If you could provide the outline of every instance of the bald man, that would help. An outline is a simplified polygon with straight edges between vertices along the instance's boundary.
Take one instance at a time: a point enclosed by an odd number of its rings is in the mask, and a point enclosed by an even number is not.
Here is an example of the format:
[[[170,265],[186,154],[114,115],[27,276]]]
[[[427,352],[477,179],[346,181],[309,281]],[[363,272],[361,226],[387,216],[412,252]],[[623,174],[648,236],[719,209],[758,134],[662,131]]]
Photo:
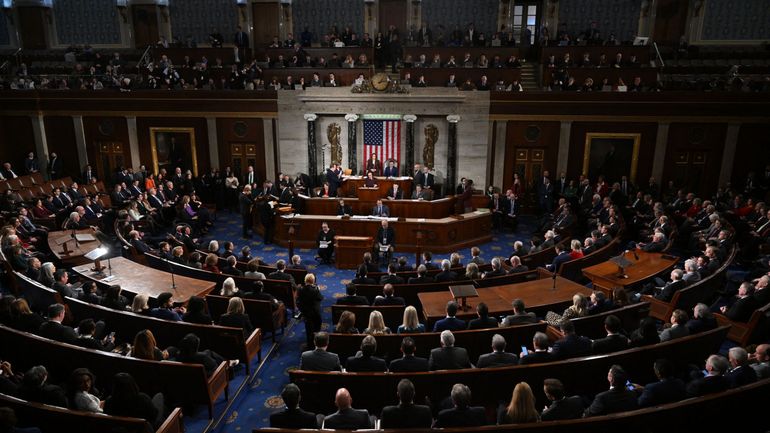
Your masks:
[[[324,420],[323,428],[328,429],[342,429],[346,430],[365,429],[373,428],[367,409],[352,409],[352,398],[348,390],[344,388],[339,388],[335,397],[335,401],[338,411],[333,414],[326,416]]]

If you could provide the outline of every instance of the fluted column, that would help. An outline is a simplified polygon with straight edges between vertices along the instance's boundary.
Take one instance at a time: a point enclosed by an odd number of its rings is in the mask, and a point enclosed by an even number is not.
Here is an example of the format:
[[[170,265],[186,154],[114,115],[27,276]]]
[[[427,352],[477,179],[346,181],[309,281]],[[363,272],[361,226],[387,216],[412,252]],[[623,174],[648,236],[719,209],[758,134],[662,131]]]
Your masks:
[[[303,118],[307,121],[308,147],[308,174],[314,186],[318,183],[317,178],[318,173],[317,166],[317,149],[315,133],[317,115],[313,113],[306,113]]]
[[[457,143],[457,124],[460,120],[460,115],[447,115],[448,127],[448,142],[447,165],[447,173],[444,190],[445,194],[452,192],[456,183],[457,175],[457,153],[458,148]]]
[[[357,163],[357,121],[359,116],[355,114],[346,114],[345,119],[348,123],[348,168],[352,170],[352,173],[356,173]]]
[[[413,173],[411,171],[414,164],[414,123],[417,118],[415,115],[403,115],[403,119],[406,123],[405,154],[405,160],[402,164],[402,172],[404,176],[409,176]]]

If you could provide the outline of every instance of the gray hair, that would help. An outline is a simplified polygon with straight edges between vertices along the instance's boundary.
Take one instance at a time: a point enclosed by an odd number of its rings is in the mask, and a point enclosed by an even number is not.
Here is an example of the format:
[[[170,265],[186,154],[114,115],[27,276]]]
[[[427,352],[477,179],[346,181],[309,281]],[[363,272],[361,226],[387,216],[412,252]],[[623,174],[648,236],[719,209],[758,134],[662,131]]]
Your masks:
[[[697,269],[697,262],[691,259],[689,259],[685,261],[684,267],[686,271],[691,272],[695,272]]]
[[[541,349],[545,349],[548,347],[549,339],[547,335],[545,333],[541,332],[536,332],[533,338],[533,343],[536,349],[538,348]]]
[[[449,271],[451,267],[451,263],[449,260],[445,259],[441,261],[441,267],[443,271]]]
[[[506,341],[504,337],[499,334],[494,334],[492,338],[492,348],[496,351],[504,351],[506,347]]]
[[[497,257],[496,257],[491,260],[491,264],[494,270],[495,269],[500,269],[501,266],[501,262],[499,258]]]
[[[440,335],[440,339],[443,346],[446,347],[453,347],[455,343],[455,338],[451,331],[447,330],[444,330]]]
[[[672,272],[672,276],[673,276],[678,280],[682,279],[684,272],[680,269],[674,269]]]
[[[707,358],[706,365],[710,365],[714,371],[721,375],[727,371],[729,367],[729,363],[727,359],[722,356],[718,355],[712,355]]]
[[[745,365],[748,361],[748,353],[744,348],[740,347],[733,347],[729,349],[728,354],[731,359],[734,359],[737,365]]]
[[[214,240],[213,240],[209,242],[208,251],[211,252],[215,252],[219,250],[219,246],[218,241]]]
[[[706,304],[702,303],[698,303],[694,308],[694,315],[700,318],[706,317],[710,311],[708,306]]]

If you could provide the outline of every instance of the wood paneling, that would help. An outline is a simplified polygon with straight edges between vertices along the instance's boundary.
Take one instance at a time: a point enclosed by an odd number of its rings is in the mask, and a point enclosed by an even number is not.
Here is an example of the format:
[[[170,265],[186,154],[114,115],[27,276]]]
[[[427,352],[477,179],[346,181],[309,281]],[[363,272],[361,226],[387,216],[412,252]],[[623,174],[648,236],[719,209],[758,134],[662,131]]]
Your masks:
[[[219,146],[220,170],[231,164],[232,155],[231,150],[233,144],[252,145],[256,147],[256,156],[254,167],[256,175],[256,180],[260,183],[266,179],[266,169],[264,136],[263,119],[249,119],[223,118],[217,120],[217,133]]]
[[[655,41],[659,44],[672,45],[679,42],[679,38],[685,33],[685,29],[689,2],[686,0],[657,0],[656,4],[656,12],[655,25],[653,35]]]
[[[734,187],[742,189],[746,179],[747,172],[754,171],[758,178],[763,173],[766,165],[770,163],[770,125],[766,124],[742,124],[740,127],[736,152],[732,170],[732,183]]]
[[[252,37],[253,47],[266,46],[270,44],[274,36],[279,36],[279,22],[280,6],[278,2],[266,3],[268,2],[255,2],[251,4],[252,9],[253,33]]]
[[[717,187],[723,154],[727,127],[727,123],[710,123],[706,124],[694,123],[672,123],[670,126],[663,180],[661,184],[665,186],[669,180],[673,180],[676,187],[692,191],[702,196],[707,195],[715,191]]]
[[[158,17],[157,5],[145,4],[143,5],[131,5],[132,12],[134,33],[134,39],[135,47],[139,48],[143,48],[149,45],[154,44],[159,40]]]
[[[88,160],[93,170],[97,171],[97,178],[101,178],[108,182],[112,181],[113,173],[100,173],[97,169],[97,160],[99,157],[99,145],[102,143],[122,143],[124,161],[131,162],[130,154],[127,122],[124,117],[84,117],[83,120]]]
[[[404,43],[407,26],[407,5],[406,0],[379,0],[379,7],[378,31],[380,31],[387,36],[387,32],[390,25],[395,25],[397,30],[399,31],[399,38],[402,44]]]
[[[637,170],[636,183],[644,182],[651,176],[655,148],[657,129],[657,124],[653,123],[574,122],[571,129],[569,157],[567,176],[571,179],[577,179],[582,172],[586,133],[606,133],[641,134]],[[597,179],[591,179],[592,183]]]
[[[17,27],[19,29],[22,48],[27,49],[47,49],[47,35],[48,17],[51,12],[48,8],[36,7],[17,7],[19,23]]]
[[[55,152],[62,162],[63,175],[67,176],[76,176],[80,171],[75,134],[74,124],[71,116],[46,116],[44,119],[45,132],[47,141],[49,155]]]
[[[0,118],[0,162],[10,162],[18,174],[23,173],[24,161],[28,153],[36,151],[31,119],[27,116],[4,116]],[[46,156],[36,155],[41,161]]]
[[[517,150],[525,150],[531,153],[532,150],[542,150],[544,155],[543,162],[543,169],[550,171],[553,179],[557,175],[555,172],[556,168],[560,129],[560,122],[542,122],[508,121],[505,140],[505,159],[503,179],[503,192],[513,184],[513,175],[515,170]],[[533,179],[524,179],[529,186]],[[523,177],[523,173],[518,173]]]
[[[187,118],[181,117],[177,118],[153,117],[144,117],[142,118],[137,118],[137,130],[140,161],[147,166],[148,170],[152,170],[152,159],[150,139],[150,128],[155,127],[172,127],[195,128],[196,153],[198,170],[198,174],[201,175],[210,169],[210,158],[209,151],[206,119],[202,118]]]

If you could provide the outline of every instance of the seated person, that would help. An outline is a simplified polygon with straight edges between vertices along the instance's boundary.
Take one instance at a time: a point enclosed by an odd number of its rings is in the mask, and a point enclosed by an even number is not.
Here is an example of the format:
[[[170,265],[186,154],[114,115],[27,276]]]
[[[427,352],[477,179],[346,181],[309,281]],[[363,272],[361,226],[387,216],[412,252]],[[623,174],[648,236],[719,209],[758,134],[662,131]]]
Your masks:
[[[445,409],[440,412],[433,427],[438,428],[465,427],[473,427],[486,425],[486,416],[484,407],[471,407],[471,391],[469,387],[463,384],[458,383],[452,387],[451,396],[451,400],[454,407],[450,409]]]
[[[404,279],[396,274],[397,270],[397,264],[393,263],[389,263],[387,269],[388,273],[380,277],[379,284],[404,284]]]
[[[399,188],[399,184],[394,182],[391,188],[388,189],[387,195],[387,199],[392,200],[399,200],[403,198],[403,191]]]
[[[356,409],[352,408],[352,398],[348,390],[344,388],[340,388],[337,392],[335,397],[335,401],[338,411],[323,418],[323,429],[343,429],[347,430],[364,429],[372,428],[372,424],[367,409]]]
[[[388,206],[383,204],[382,200],[378,199],[375,206],[372,209],[371,215],[381,217],[389,217],[390,215]]]
[[[300,401],[301,396],[299,387],[292,383],[286,385],[281,393],[281,397],[285,405],[285,409],[279,412],[270,415],[270,427],[274,428],[297,429],[314,429],[319,428],[315,414],[305,411],[298,406]]]
[[[367,335],[362,341],[360,347],[360,352],[354,356],[348,358],[346,362],[346,371],[351,372],[383,372],[387,371],[387,367],[386,362],[382,359],[374,356],[376,352],[377,346],[375,337],[371,335]]]
[[[336,304],[339,305],[369,305],[368,299],[364,296],[357,295],[357,291],[355,283],[351,283],[346,285],[346,295],[342,297],[337,299]]]
[[[410,337],[404,337],[401,343],[400,351],[401,351],[403,357],[395,359],[390,362],[389,369],[392,372],[425,372],[429,371],[429,363],[427,359],[415,356],[416,346],[414,340]]]
[[[504,327],[511,326],[533,323],[539,322],[537,318],[536,318],[534,313],[530,313],[525,311],[524,301],[520,299],[514,299],[512,306],[514,314],[506,317],[502,322],[500,326]]]
[[[377,280],[373,278],[368,277],[368,270],[367,266],[362,264],[358,268],[355,278],[350,282],[353,284],[362,284],[373,285],[377,284]]]
[[[451,270],[451,262],[445,258],[441,263],[441,272],[437,273],[433,279],[437,282],[442,282],[453,281],[459,278],[457,274]]]
[[[403,316],[403,324],[397,328],[397,333],[399,334],[420,333],[425,332],[425,325],[420,323],[419,322],[416,308],[410,305],[405,308]]]
[[[412,277],[408,279],[408,284],[421,284],[430,283],[434,282],[434,278],[427,276],[427,268],[425,264],[421,264],[417,269],[417,277]]]
[[[688,397],[696,397],[724,391],[730,387],[730,381],[724,376],[729,368],[729,361],[722,356],[718,355],[712,355],[707,358],[705,366],[706,375],[702,377],[700,371],[693,374],[700,376],[688,383],[686,390]]]
[[[433,332],[441,332],[445,330],[455,331],[459,330],[463,330],[467,328],[467,325],[465,321],[455,317],[459,308],[457,303],[454,301],[449,301],[446,306],[446,310],[447,316],[443,319],[438,320],[434,325]]]
[[[584,414],[587,417],[603,415],[637,409],[638,405],[636,392],[626,388],[628,377],[624,369],[618,365],[613,365],[610,369],[607,378],[610,386],[609,390],[596,395],[592,403],[586,410]]]
[[[682,380],[674,376],[673,365],[666,359],[657,359],[653,365],[653,369],[658,381],[645,385],[642,390],[642,394],[638,398],[638,404],[639,408],[656,406],[668,403],[676,402],[686,398],[685,385]]]
[[[357,334],[361,332],[355,327],[356,317],[354,313],[345,309],[341,314],[339,319],[334,329],[334,333],[343,334]]]
[[[492,352],[490,353],[481,355],[476,364],[476,368],[483,368],[498,367],[510,365],[517,365],[519,361],[517,356],[513,353],[505,352],[506,344],[505,338],[498,334],[494,334],[492,340]]]
[[[629,344],[629,340],[626,336],[621,334],[622,328],[622,323],[618,317],[614,315],[610,315],[605,318],[604,325],[607,336],[603,338],[594,340],[592,344],[592,350],[594,354],[601,354],[619,351],[627,349]]]
[[[382,315],[379,311],[375,310],[370,313],[369,318],[368,327],[362,333],[373,335],[384,334],[391,334],[392,332],[389,327],[385,326],[384,320]]]
[[[455,338],[451,331],[445,330],[440,334],[441,347],[432,349],[429,358],[429,366],[430,370],[452,370],[468,368],[472,368],[469,358],[467,350],[459,347],[454,347],[455,342]]]
[[[417,185],[414,192],[412,194],[411,198],[414,200],[422,200],[429,201],[431,196],[430,191],[430,190],[423,189],[422,185]]]
[[[544,392],[551,404],[542,411],[541,416],[541,421],[548,421],[563,420],[581,418],[583,414],[584,408],[582,400],[579,396],[574,396],[566,397],[565,393],[564,386],[559,379],[544,379],[543,385],[544,387]]]
[[[401,428],[430,428],[433,421],[430,406],[416,405],[413,402],[415,394],[415,389],[413,383],[408,379],[402,379],[398,384],[397,389],[397,393],[399,400],[399,404],[394,406],[387,406],[383,408],[380,417],[380,428],[386,429]]]
[[[405,301],[404,298],[394,296],[394,288],[392,284],[388,283],[383,287],[383,295],[381,296],[378,295],[375,299],[373,303],[374,306],[401,305],[405,305]]]
[[[527,365],[548,362],[554,361],[556,359],[553,353],[549,352],[548,349],[549,340],[547,335],[542,332],[536,332],[533,338],[533,350],[529,351],[524,347],[520,355],[519,365]]]
[[[498,407],[497,416],[497,421],[498,425],[508,424],[533,423],[539,421],[539,414],[535,406],[535,398],[531,388],[526,382],[518,382],[514,388],[511,399],[508,405]]]
[[[375,249],[378,256],[378,262],[383,263],[382,259],[389,261],[394,251],[396,241],[395,238],[395,233],[394,229],[390,227],[387,220],[381,220],[381,226],[378,230],[375,240]],[[387,207],[385,207],[385,211],[386,215],[379,215],[382,216],[387,216]],[[381,200],[378,200],[378,204],[381,204]]]
[[[322,227],[317,236],[316,241],[318,245],[318,255],[321,259],[322,263],[329,264],[332,262],[332,257],[334,253],[334,244],[335,232],[330,229],[327,222],[323,222]]]
[[[300,370],[317,371],[341,371],[341,367],[338,355],[326,351],[328,346],[329,338],[327,332],[316,332],[313,339],[315,346],[315,350],[309,350],[302,353],[299,368]]]
[[[467,329],[482,329],[495,328],[499,327],[498,321],[493,317],[489,316],[488,306],[483,302],[478,302],[476,309],[477,315],[478,317],[469,321]]]

